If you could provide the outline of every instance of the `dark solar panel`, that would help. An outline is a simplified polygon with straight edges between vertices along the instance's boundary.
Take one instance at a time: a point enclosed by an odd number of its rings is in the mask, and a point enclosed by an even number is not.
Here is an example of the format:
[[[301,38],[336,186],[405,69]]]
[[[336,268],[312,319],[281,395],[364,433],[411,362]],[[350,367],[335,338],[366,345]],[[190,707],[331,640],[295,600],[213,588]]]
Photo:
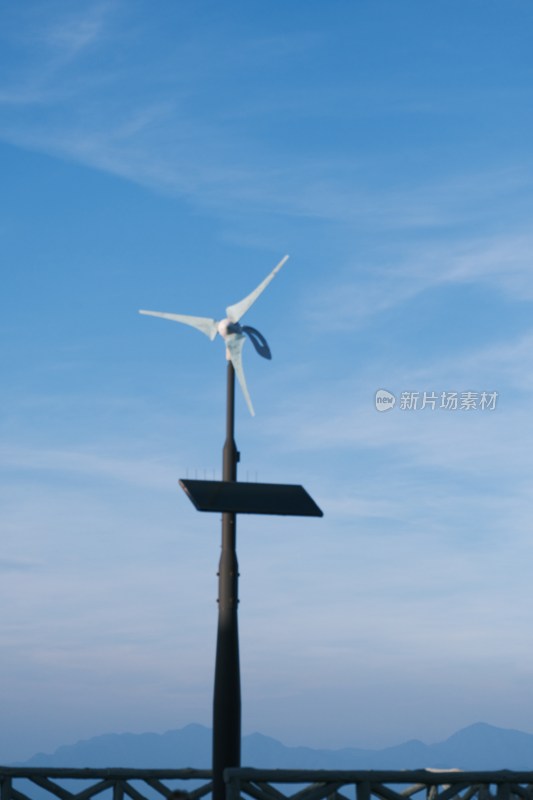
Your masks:
[[[198,510],[212,512],[230,512],[252,514],[307,516],[322,517],[323,513],[303,487],[298,485],[216,481],[183,479],[178,482]]]

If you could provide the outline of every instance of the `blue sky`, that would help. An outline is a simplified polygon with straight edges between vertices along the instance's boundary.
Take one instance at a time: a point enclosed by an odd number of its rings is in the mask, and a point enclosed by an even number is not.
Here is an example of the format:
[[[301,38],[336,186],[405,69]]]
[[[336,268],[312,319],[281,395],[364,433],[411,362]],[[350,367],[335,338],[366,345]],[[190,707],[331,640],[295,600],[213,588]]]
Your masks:
[[[220,534],[217,516],[197,514],[176,486],[179,477],[219,475],[224,423],[225,363],[223,345],[182,326],[137,315],[139,307],[222,318],[225,307],[249,293],[287,252],[291,258],[244,321],[265,333],[274,354],[270,364],[245,347],[245,371],[257,415],[253,420],[238,396],[237,427],[241,479],[302,483],[325,511],[322,520],[242,517],[238,526],[243,729],[310,746],[386,746],[415,736],[431,743],[476,720],[533,732],[530,698],[533,672],[531,579],[533,336],[532,4],[523,0],[261,2],[25,0],[0,9],[1,318],[2,413],[1,418],[0,701],[10,727],[0,733],[0,763],[108,731],[162,731],[196,721],[210,726],[216,619],[216,578]],[[441,392],[477,392],[475,409],[440,409]],[[401,392],[437,394],[436,408],[401,409]],[[378,414],[373,397],[379,388],[395,394],[396,407]],[[498,393],[495,409],[478,408],[482,391]]]

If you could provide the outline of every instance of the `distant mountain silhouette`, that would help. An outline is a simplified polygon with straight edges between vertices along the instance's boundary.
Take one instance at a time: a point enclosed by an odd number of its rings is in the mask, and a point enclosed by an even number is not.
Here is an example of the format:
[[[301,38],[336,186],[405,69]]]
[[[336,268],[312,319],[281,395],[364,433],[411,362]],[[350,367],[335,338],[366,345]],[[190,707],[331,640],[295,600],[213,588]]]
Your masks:
[[[317,769],[378,769],[455,768],[475,770],[511,769],[516,770],[533,770],[533,734],[477,723],[461,730],[442,742],[431,745],[415,740],[380,750],[349,748],[338,750],[324,750],[305,747],[287,747],[275,739],[256,733],[243,737],[242,748],[242,765],[267,768]],[[39,753],[18,766],[75,767],[208,768],[211,761],[211,730],[203,726],[192,724],[178,730],[174,730],[161,734],[107,734],[61,747],[52,754]]]

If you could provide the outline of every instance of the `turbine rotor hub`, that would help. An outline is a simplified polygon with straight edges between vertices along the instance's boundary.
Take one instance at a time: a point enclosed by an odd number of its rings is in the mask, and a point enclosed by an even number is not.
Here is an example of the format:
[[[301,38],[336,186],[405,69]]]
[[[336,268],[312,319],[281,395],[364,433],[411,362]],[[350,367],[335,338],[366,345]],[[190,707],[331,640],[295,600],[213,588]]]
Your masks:
[[[238,333],[242,333],[242,329],[241,325],[237,322],[231,322],[227,317],[217,324],[217,329],[222,338],[225,339],[228,335]]]

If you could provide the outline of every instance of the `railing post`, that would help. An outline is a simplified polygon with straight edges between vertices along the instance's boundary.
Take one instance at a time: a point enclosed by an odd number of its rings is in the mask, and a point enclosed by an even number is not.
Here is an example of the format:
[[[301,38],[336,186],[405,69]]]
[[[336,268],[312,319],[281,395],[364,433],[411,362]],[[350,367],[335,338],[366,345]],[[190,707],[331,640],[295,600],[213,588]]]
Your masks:
[[[124,786],[122,780],[116,780],[113,787],[113,800],[123,800],[124,796]]]
[[[357,800],[370,800],[371,796],[371,792],[370,785],[369,781],[361,781],[356,784],[356,796]]]
[[[509,800],[511,792],[510,791],[510,783],[502,783],[497,785],[497,800]]]
[[[438,787],[434,785],[430,786],[426,786],[426,792],[427,800],[436,800],[436,799],[438,795]]]
[[[11,800],[12,779],[8,776],[3,777],[5,778],[0,779],[0,800]]]
[[[478,800],[490,800],[490,784],[483,783],[479,786],[478,795]]]
[[[235,769],[226,769],[223,774],[225,785],[225,796],[226,800],[240,800],[241,783],[239,775],[235,773]]]

